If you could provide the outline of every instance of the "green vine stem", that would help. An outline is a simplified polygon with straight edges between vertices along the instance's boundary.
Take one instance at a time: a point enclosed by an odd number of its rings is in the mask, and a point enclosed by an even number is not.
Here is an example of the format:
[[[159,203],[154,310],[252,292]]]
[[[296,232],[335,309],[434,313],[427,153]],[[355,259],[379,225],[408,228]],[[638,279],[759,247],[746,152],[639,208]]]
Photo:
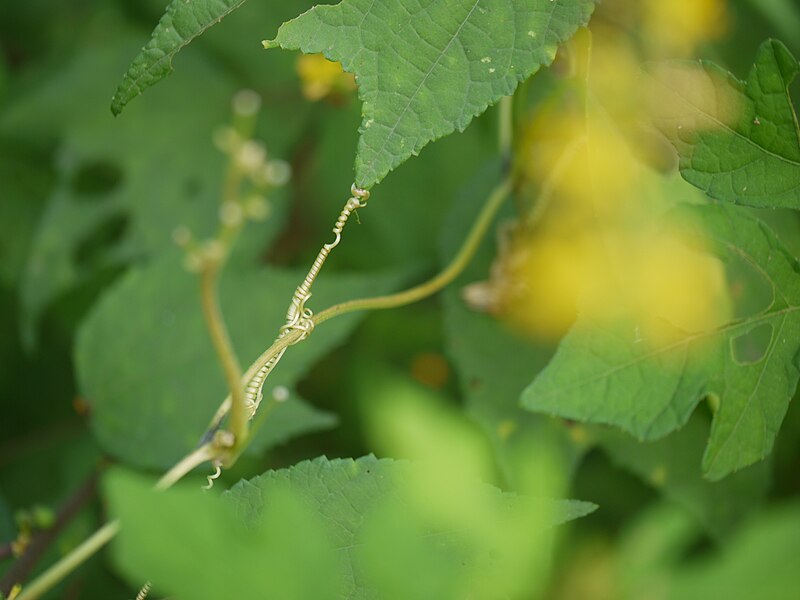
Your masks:
[[[500,207],[511,191],[512,185],[510,179],[505,179],[493,190],[459,251],[446,268],[433,278],[422,284],[396,294],[353,300],[335,305],[314,316],[315,326],[336,316],[356,311],[395,308],[416,302],[438,292],[456,279],[473,257]]]
[[[220,308],[218,296],[218,280],[231,244],[239,227],[224,224],[216,241],[221,247],[217,255],[206,257],[200,275],[200,293],[204,318],[214,347],[223,370],[232,401],[231,405],[230,428],[234,438],[234,445],[247,437],[248,417],[245,407],[244,390],[241,384],[242,377],[241,368],[232,343]]]
[[[119,532],[120,524],[116,519],[107,523],[77,547],[47,570],[30,584],[22,589],[16,600],[36,600],[52,588],[109,542]]]

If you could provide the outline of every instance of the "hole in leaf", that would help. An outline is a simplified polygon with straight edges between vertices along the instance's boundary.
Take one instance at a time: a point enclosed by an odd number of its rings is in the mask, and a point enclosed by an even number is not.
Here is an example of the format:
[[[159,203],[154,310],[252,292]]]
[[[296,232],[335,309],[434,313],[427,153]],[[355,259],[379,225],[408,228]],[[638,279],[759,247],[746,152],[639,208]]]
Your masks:
[[[104,262],[105,254],[124,237],[129,225],[129,219],[126,215],[118,214],[109,217],[79,242],[73,252],[73,259],[78,267],[87,268],[92,268],[100,265]]]
[[[764,274],[755,268],[751,263],[739,256],[733,255],[726,262],[726,273],[729,284],[730,295],[733,306],[733,319],[744,319],[757,314],[769,308],[774,299],[773,287]]]
[[[79,198],[87,200],[100,200],[118,188],[122,181],[123,175],[122,170],[113,163],[101,160],[84,163],[79,167],[72,180],[72,190]]]
[[[740,364],[752,364],[760,362],[763,358],[768,348],[773,336],[773,328],[771,324],[766,323],[757,326],[745,333],[731,340],[731,348],[734,360]]]

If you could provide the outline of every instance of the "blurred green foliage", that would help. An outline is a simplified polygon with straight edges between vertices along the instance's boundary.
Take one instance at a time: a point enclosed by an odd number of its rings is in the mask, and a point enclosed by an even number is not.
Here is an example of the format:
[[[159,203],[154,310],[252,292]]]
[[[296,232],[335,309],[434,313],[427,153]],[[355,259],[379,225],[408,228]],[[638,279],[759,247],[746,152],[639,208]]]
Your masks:
[[[191,597],[398,597],[673,598],[792,598],[800,588],[792,559],[799,551],[800,408],[791,402],[772,457],[713,484],[701,476],[700,462],[712,414],[703,406],[675,435],[645,443],[617,431],[528,412],[517,403],[522,392],[553,356],[558,340],[523,337],[508,324],[463,302],[463,288],[489,278],[507,224],[540,190],[521,185],[465,273],[440,296],[403,309],[332,320],[284,359],[265,393],[289,394],[261,424],[259,443],[216,483],[224,496],[199,496],[199,478],[167,494],[153,495],[147,477],[115,472],[100,490],[89,495],[26,574],[26,581],[75,547],[112,513],[131,523],[111,552],[102,552],[59,585],[48,597],[131,598],[149,577],[160,591]],[[269,218],[243,230],[222,283],[222,302],[241,361],[247,363],[272,341],[292,291],[324,241],[352,181],[362,106],[354,93],[313,101],[304,98],[294,52],[262,51],[260,41],[314,4],[309,0],[252,0],[200,37],[174,59],[175,72],[113,118],[108,105],[119,79],[164,11],[165,0],[34,0],[0,3],[0,582],[4,585],[20,563],[9,544],[21,536],[14,514],[42,506],[57,516],[87,481],[116,461],[130,469],[162,469],[195,444],[224,392],[223,379],[200,319],[200,301],[171,238],[180,225],[202,238],[214,232],[227,158],[214,147],[213,132],[230,121],[230,100],[238,89],[254,89],[264,100],[254,137],[265,142],[268,154],[291,164],[292,181],[271,197]],[[497,156],[497,110],[491,109],[462,132],[437,141],[385,178],[325,268],[311,302],[317,310],[339,300],[391,291],[435,273],[452,257],[503,166]],[[800,56],[800,11],[791,0],[729,0],[726,30],[693,51],[736,74],[747,74],[760,43],[775,36]],[[516,95],[515,118],[522,127],[571,76],[568,60],[560,60]],[[774,228],[791,255],[800,253],[799,218],[792,210],[752,211]],[[543,525],[588,514],[587,503],[527,503],[527,496],[575,498],[599,505],[596,511],[554,531]],[[609,0],[598,8],[597,27],[626,27],[613,17],[629,0]],[[342,560],[353,563],[352,580],[341,580]],[[647,48],[642,31],[631,31],[632,45]],[[375,452],[381,459],[338,460],[317,457],[359,457]]]

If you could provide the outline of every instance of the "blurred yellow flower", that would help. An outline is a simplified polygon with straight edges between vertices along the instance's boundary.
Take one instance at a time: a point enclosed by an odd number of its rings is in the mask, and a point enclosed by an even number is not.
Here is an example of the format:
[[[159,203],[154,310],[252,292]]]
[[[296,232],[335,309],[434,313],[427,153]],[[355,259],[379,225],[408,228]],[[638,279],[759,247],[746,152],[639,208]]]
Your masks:
[[[354,76],[343,71],[340,63],[327,60],[322,54],[311,54],[309,55],[300,55],[297,60],[296,67],[302,83],[302,93],[308,100],[318,101],[328,97],[339,98],[347,95],[357,89]]]
[[[728,22],[726,0],[645,0],[642,5],[643,13],[643,40],[656,54],[676,56],[690,56],[701,42],[720,38],[727,31]]]
[[[696,332],[719,326],[729,318],[731,309],[724,266],[718,259],[702,251],[696,240],[690,245],[667,226],[663,217],[675,203],[695,200],[699,194],[679,179],[665,177],[649,169],[636,157],[640,150],[631,144],[630,133],[645,114],[644,102],[626,106],[618,97],[637,97],[641,79],[634,47],[612,36],[603,35],[582,41],[577,51],[591,58],[587,72],[578,74],[578,82],[567,83],[558,100],[539,107],[525,128],[520,140],[521,174],[537,197],[537,204],[529,217],[520,220],[506,235],[488,281],[468,287],[464,298],[476,308],[499,315],[517,329],[539,337],[556,338],[564,333],[579,312],[601,319],[627,319],[641,325],[643,340],[658,344],[672,329],[657,324],[662,321],[682,331]],[[695,101],[702,104],[719,98],[708,84],[699,88]],[[602,81],[599,88],[586,82],[596,78]]]

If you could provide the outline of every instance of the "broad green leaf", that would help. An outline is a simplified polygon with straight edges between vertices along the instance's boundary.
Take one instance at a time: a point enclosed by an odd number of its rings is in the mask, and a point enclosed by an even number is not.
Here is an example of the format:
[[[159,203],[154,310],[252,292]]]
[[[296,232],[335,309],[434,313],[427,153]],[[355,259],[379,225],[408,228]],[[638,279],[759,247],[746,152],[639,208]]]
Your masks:
[[[797,61],[783,44],[776,40],[767,40],[760,48],[747,81],[741,82],[715,64],[705,61],[698,63],[669,63],[653,69],[654,117],[657,125],[678,150],[680,171],[685,179],[714,198],[764,208],[800,208],[800,130],[788,87],[800,69]]]
[[[197,37],[242,5],[247,0],[173,0],[167,7],[166,11],[153,32],[151,39],[131,63],[112,99],[111,110],[117,116],[128,102],[168,75],[173,72],[172,61],[176,54]]]
[[[708,397],[715,414],[703,461],[703,473],[713,481],[764,458],[770,452],[800,375],[797,365],[800,297],[800,268],[768,227],[736,208],[721,205],[676,208],[670,219],[678,229],[702,244],[710,244],[710,252],[724,260],[742,260],[763,275],[769,286],[769,303],[763,310],[711,330],[687,332],[660,321],[656,337],[645,334],[654,323],[632,322],[597,322],[582,316],[562,342],[552,362],[525,391],[522,398],[525,408],[586,422],[612,424],[644,440],[655,440],[683,426],[701,398]],[[755,356],[739,356],[737,348],[751,336],[764,336]]]
[[[716,538],[722,538],[741,522],[742,518],[755,511],[764,498],[770,483],[770,460],[759,463],[727,477],[723,481],[711,482],[703,479],[698,468],[706,442],[709,423],[697,413],[682,429],[667,437],[653,442],[639,442],[628,435],[613,429],[596,427],[590,429],[588,436],[606,452],[614,463],[638,476],[667,498],[682,506]]]
[[[79,330],[75,354],[78,379],[82,393],[91,406],[93,430],[105,449],[128,463],[149,467],[167,467],[195,446],[227,390],[202,318],[197,277],[183,269],[176,251],[146,267],[133,269],[103,297]],[[289,299],[305,272],[271,270],[258,271],[230,269],[221,282],[221,304],[236,348],[244,367],[270,345],[283,321]],[[356,314],[335,319],[318,328],[310,339],[290,349],[270,377],[263,393],[269,400],[279,385],[290,389],[318,358],[341,341],[361,317]],[[299,433],[332,426],[333,417],[311,410],[293,394],[266,417],[253,446],[255,451]],[[398,276],[372,275],[321,277],[315,288],[312,306],[319,309],[345,299],[389,291],[400,282]]]
[[[343,585],[342,598],[381,598],[395,594],[399,597],[464,597],[454,591],[473,578],[491,581],[505,566],[494,564],[490,549],[501,552],[519,542],[505,527],[507,518],[517,525],[526,524],[525,543],[544,543],[541,528],[583,516],[594,509],[591,504],[573,501],[546,502],[526,504],[527,500],[475,482],[465,498],[446,488],[447,474],[441,474],[440,483],[431,485],[424,463],[375,459],[371,456],[354,460],[329,460],[322,458],[280,471],[273,471],[234,487],[229,496],[249,522],[262,518],[270,509],[271,498],[276,491],[287,487],[296,493],[298,502],[316,508],[329,527],[330,541],[335,548],[349,549],[342,559]],[[442,501],[449,501],[452,513],[444,518],[431,507]],[[510,582],[500,582],[492,592],[499,595]],[[478,509],[478,514],[461,512],[465,504]],[[417,574],[411,580],[405,576],[409,571]],[[515,548],[523,554],[524,546]]]
[[[350,598],[419,597],[454,598],[453,585],[468,577],[484,577],[493,557],[481,554],[479,543],[460,533],[480,531],[481,523],[460,523],[460,531],[444,530],[419,507],[402,502],[416,472],[416,463],[367,457],[354,460],[320,458],[240,482],[221,498],[210,497],[184,484],[164,493],[151,492],[147,481],[119,471],[106,481],[112,512],[122,520],[122,530],[114,546],[118,565],[130,579],[152,578],[165,593],[196,598],[234,597],[239,598]],[[542,502],[534,504],[546,519],[545,531],[550,525],[581,517],[594,509],[591,504],[572,501]],[[522,500],[476,483],[474,496],[487,498],[487,518],[510,515]],[[529,529],[523,533],[528,540],[543,536],[543,530]],[[407,561],[416,559],[418,568],[410,578]],[[413,588],[422,593],[414,596],[403,595],[402,591]],[[402,554],[410,546],[419,552],[415,557]],[[396,579],[400,586],[389,589],[385,586]],[[432,595],[431,590],[444,591],[445,595]],[[418,562],[426,558],[436,562]]]
[[[587,22],[594,7],[594,0],[435,0],[422,3],[408,0],[345,0],[334,6],[317,6],[281,27],[274,40],[263,42],[266,48],[300,49],[305,53],[323,53],[328,59],[340,62],[346,71],[355,73],[363,105],[361,129],[355,164],[355,183],[369,189],[412,155],[418,154],[425,145],[456,130],[463,131],[470,121],[504,96],[512,95],[518,83],[553,61],[557,48]]]

